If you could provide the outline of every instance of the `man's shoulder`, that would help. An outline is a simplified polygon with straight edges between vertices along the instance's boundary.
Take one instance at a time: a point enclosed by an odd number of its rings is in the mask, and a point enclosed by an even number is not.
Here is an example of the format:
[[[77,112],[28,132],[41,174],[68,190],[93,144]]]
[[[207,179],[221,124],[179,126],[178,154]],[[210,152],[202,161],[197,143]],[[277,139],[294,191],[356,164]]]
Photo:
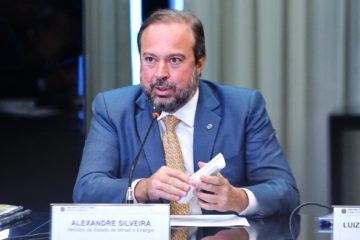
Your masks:
[[[260,94],[260,92],[256,89],[248,88],[239,86],[231,85],[225,85],[207,80],[201,80],[201,88],[203,88],[204,92],[211,93],[217,95],[221,98],[228,98],[226,99],[233,98],[249,98],[253,95],[256,94]]]
[[[132,100],[137,99],[142,92],[141,89],[140,85],[130,85],[132,86],[127,86],[109,90],[101,92],[100,94],[101,94],[107,99],[111,99],[111,100],[120,98],[123,100],[127,99],[128,100]]]
[[[106,108],[109,113],[120,113],[130,111],[134,111],[135,106],[137,101],[141,98],[142,93],[141,88],[138,84],[134,86],[128,86],[109,90],[101,92],[96,96],[93,102],[93,107],[97,109],[102,109]]]

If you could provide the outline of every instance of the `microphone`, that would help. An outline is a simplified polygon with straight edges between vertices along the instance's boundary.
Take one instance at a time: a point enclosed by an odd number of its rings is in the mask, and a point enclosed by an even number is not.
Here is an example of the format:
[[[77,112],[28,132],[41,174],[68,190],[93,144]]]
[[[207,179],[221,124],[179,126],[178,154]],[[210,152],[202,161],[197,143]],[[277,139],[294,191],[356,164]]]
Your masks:
[[[144,139],[138,151],[132,164],[128,180],[128,188],[126,196],[126,203],[128,204],[132,204],[134,203],[133,194],[133,190],[131,185],[134,172],[134,171],[139,160],[140,155],[142,151],[146,141],[156,119],[160,116],[161,112],[161,109],[157,108],[155,106],[153,107],[152,118],[153,118],[147,131]]]

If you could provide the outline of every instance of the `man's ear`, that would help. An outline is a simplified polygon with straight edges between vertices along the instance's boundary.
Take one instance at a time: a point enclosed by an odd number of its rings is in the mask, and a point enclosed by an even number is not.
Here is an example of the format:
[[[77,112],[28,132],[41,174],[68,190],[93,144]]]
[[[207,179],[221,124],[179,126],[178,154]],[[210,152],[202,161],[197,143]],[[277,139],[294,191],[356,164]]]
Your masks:
[[[197,63],[197,67],[199,76],[200,76],[203,70],[206,58],[204,57],[206,56],[204,56],[200,58]]]

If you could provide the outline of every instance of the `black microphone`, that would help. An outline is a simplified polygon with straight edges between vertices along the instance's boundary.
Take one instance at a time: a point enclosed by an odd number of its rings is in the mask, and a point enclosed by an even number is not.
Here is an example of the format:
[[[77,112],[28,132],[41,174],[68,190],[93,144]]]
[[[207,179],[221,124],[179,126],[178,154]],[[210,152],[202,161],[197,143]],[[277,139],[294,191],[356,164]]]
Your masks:
[[[126,203],[128,204],[132,204],[134,203],[133,194],[133,190],[131,186],[133,177],[134,171],[139,160],[140,155],[142,151],[151,129],[156,119],[160,116],[161,112],[161,110],[155,107],[153,107],[153,109],[152,118],[153,118],[147,131],[144,139],[132,164],[128,180],[128,188],[126,196]]]

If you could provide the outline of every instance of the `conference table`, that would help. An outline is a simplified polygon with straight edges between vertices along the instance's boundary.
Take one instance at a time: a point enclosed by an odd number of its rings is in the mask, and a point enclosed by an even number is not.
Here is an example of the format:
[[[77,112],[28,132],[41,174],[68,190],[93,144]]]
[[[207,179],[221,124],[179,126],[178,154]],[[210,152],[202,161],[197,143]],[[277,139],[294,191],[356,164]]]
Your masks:
[[[294,239],[290,233],[289,222],[289,215],[279,216],[274,216],[263,219],[252,220],[248,219],[251,227],[234,227],[230,228],[206,227],[198,228],[196,239],[211,240],[218,240],[222,239],[231,240],[231,239],[242,240],[262,239],[269,240],[273,239],[280,240],[278,239],[319,240],[332,239],[332,233],[330,228],[323,228],[319,224],[318,217],[307,214],[298,214],[293,217],[291,230],[294,236]],[[43,240],[50,239],[51,220],[49,212],[33,212],[27,218],[16,221],[6,226],[0,226],[0,239],[45,239]]]

